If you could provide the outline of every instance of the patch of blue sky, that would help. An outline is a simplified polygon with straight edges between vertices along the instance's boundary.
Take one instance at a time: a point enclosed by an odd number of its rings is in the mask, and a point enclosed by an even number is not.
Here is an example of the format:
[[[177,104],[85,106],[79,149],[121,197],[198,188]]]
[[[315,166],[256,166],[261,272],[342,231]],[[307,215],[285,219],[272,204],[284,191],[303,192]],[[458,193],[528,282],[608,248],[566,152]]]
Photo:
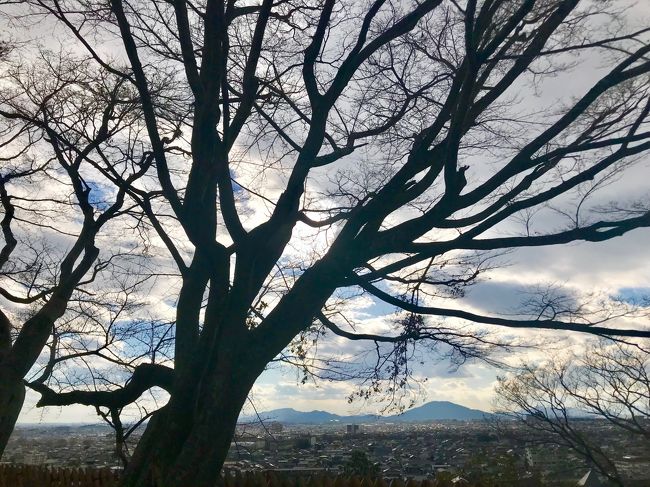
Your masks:
[[[105,211],[111,204],[108,197],[108,192],[99,184],[95,182],[91,181],[86,181],[86,185],[90,191],[88,196],[90,205],[100,211]]]
[[[230,171],[230,175],[232,183],[233,191],[236,195],[242,192],[244,188],[238,183],[236,178],[237,178],[236,174],[231,168]]]
[[[369,316],[367,317],[379,317],[393,314],[398,310],[396,306],[387,303],[374,296],[367,294],[364,295],[370,299],[370,303],[366,305],[360,305],[358,309]],[[340,299],[352,299],[359,296],[362,291],[360,287],[356,286],[349,286],[351,287],[341,288],[336,291],[335,296]],[[377,287],[382,290],[387,292],[391,291],[382,283],[377,283]]]
[[[395,313],[397,309],[394,305],[389,304],[374,297],[371,297],[372,303],[368,306],[361,309],[365,310],[363,311],[372,317],[378,317],[382,316],[391,315]]]
[[[114,324],[113,331],[121,344],[123,353],[128,356],[139,356],[146,355],[152,347],[156,347],[162,340],[166,345],[160,347],[159,352],[169,357],[173,357],[173,341],[175,334],[175,330],[173,324],[147,320],[124,320]]]
[[[612,297],[614,299],[628,303],[637,306],[650,307],[650,287],[625,287],[619,289],[617,293]]]

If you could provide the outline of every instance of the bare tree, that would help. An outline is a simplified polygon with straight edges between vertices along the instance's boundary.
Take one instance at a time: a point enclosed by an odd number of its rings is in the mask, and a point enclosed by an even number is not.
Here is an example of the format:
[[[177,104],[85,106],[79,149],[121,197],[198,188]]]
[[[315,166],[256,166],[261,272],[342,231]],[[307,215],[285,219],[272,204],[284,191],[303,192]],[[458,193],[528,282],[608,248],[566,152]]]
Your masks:
[[[171,389],[173,349],[173,325],[169,322],[141,317],[138,313],[145,308],[142,303],[134,302],[134,289],[141,291],[145,273],[137,272],[128,276],[112,276],[114,280],[123,279],[125,285],[111,292],[97,291],[92,298],[87,297],[81,307],[73,307],[55,324],[52,337],[47,345],[47,354],[33,367],[25,381],[27,386],[41,395],[36,407],[69,405],[73,403],[94,406],[99,417],[115,430],[115,453],[125,467],[130,456],[132,435],[156,410],[160,395],[153,387],[139,402],[141,391],[132,389],[127,385],[132,379],[137,383],[147,376],[152,385],[164,389]],[[120,395],[109,392],[127,382]],[[106,400],[97,401],[102,395]]]
[[[98,277],[112,268],[126,250],[113,246],[104,254],[99,249],[102,233],[117,218],[128,212],[124,190],[118,188],[103,192],[88,168],[88,160],[96,155],[101,146],[110,151],[111,140],[121,137],[137,116],[136,105],[125,90],[125,82],[109,73],[85,69],[84,61],[67,56],[54,65],[49,56],[29,66],[15,61],[10,52],[4,62],[0,100],[0,145],[2,152],[0,175],[0,195],[3,217],[1,222],[4,244],[0,253],[1,297],[11,305],[0,312],[0,450],[4,448],[23,403],[24,395],[23,379],[35,363],[52,334],[57,320],[93,306],[93,286]],[[147,162],[131,164],[128,145],[120,144],[120,149],[125,155],[122,163],[116,158],[113,166],[126,180],[134,181],[147,171]]]
[[[648,328],[625,329],[612,322],[620,313],[542,296],[528,312],[509,316],[483,316],[458,306],[439,306],[440,298],[463,298],[464,288],[481,276],[487,254],[513,248],[560,245],[581,240],[600,242],[650,224],[650,212],[644,203],[617,201],[600,215],[588,204],[597,188],[643,158],[649,150],[649,27],[629,28],[609,2],[510,0],[337,1],[267,0],[254,4],[225,1],[30,0],[5,8],[14,23],[50,22],[57,36],[83,54],[83,62],[116,82],[121,106],[133,104],[138,117],[130,134],[105,150],[97,142],[86,152],[77,139],[65,143],[131,206],[130,214],[152,249],[164,248],[176,266],[181,285],[175,297],[174,371],[155,364],[139,363],[127,384],[107,391],[84,391],[84,403],[106,408],[112,397],[134,397],[169,379],[170,400],[153,415],[125,474],[124,486],[212,486],[228,450],[240,409],[259,374],[296,339],[323,331],[350,339],[390,344],[385,369],[388,380],[408,374],[409,351],[415,344],[445,342],[462,354],[490,341],[468,323],[520,329],[532,328],[627,337],[650,336]],[[543,91],[543,81],[595,50],[608,62],[591,86],[564,106],[525,111],[517,97],[528,83]],[[349,293],[364,293],[404,311],[391,334],[365,333],[350,327],[332,307]],[[3,98],[0,116],[42,129],[14,94]],[[28,93],[30,69],[23,69],[9,83],[19,94]],[[561,227],[544,227],[544,214],[559,209],[569,217]],[[40,55],[49,67],[65,66],[74,55]],[[34,46],[26,41],[22,64],[31,67]],[[55,144],[63,127],[42,136]],[[47,82],[38,92],[49,101]],[[524,221],[524,233],[514,224]]]
[[[579,356],[553,360],[540,365],[524,365],[516,375],[499,379],[497,402],[506,414],[522,422],[527,427],[545,434],[546,440],[569,447],[586,459],[588,463],[617,485],[624,485],[626,480],[617,467],[618,452],[604,450],[602,440],[586,429],[593,424],[584,420],[585,416],[594,421],[606,421],[625,435],[634,435],[650,452],[650,353],[641,346],[603,340],[587,349]]]

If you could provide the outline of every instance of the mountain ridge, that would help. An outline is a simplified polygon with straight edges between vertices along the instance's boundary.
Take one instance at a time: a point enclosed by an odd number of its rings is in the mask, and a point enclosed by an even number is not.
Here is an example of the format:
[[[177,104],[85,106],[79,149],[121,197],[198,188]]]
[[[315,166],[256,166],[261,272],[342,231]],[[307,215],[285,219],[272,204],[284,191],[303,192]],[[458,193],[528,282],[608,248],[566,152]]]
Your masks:
[[[420,406],[407,410],[401,414],[383,416],[367,414],[363,415],[341,415],[322,410],[300,411],[290,408],[282,408],[261,412],[257,415],[240,417],[240,422],[249,422],[258,420],[273,421],[289,424],[319,424],[344,423],[393,422],[417,422],[463,420],[484,420],[490,418],[492,414],[484,411],[470,408],[447,401],[431,401]]]

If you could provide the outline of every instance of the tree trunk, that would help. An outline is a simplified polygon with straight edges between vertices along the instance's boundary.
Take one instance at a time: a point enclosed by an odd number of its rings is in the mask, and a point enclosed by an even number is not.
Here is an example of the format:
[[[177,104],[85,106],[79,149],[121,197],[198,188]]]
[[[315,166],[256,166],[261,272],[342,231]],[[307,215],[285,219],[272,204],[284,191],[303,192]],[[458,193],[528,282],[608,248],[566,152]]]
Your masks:
[[[242,366],[235,361],[209,373],[210,380],[201,381],[195,378],[191,388],[175,390],[168,404],[152,417],[136,449],[123,478],[122,487],[214,487],[228,452],[240,411],[257,376],[263,367]]]
[[[16,378],[14,374],[8,373],[0,369],[0,457],[1,459],[8,441],[15,426],[18,417],[23,405],[25,396],[25,387],[21,377]]]

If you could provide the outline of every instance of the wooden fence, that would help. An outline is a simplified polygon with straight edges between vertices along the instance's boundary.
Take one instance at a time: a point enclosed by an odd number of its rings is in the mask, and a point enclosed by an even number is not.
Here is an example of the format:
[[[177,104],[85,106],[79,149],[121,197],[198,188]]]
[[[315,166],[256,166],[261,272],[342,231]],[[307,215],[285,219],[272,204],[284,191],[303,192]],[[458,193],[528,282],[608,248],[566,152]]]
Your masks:
[[[272,472],[251,472],[240,474],[222,476],[216,487],[477,487],[458,477],[444,475],[434,480],[416,480],[410,479],[406,480],[396,479],[371,478],[321,475],[315,476],[304,476],[284,473],[278,474]]]
[[[357,477],[335,477],[324,475],[306,477],[297,475],[279,474],[272,472],[250,472],[221,476],[216,487],[473,487],[462,479],[442,478],[418,481],[412,480],[403,481],[399,479],[388,480],[382,479],[369,479]],[[62,468],[28,465],[0,464],[0,487],[119,487],[120,470],[80,468]]]
[[[108,469],[72,468],[60,468],[30,465],[0,464],[0,487],[117,487],[121,472]]]

